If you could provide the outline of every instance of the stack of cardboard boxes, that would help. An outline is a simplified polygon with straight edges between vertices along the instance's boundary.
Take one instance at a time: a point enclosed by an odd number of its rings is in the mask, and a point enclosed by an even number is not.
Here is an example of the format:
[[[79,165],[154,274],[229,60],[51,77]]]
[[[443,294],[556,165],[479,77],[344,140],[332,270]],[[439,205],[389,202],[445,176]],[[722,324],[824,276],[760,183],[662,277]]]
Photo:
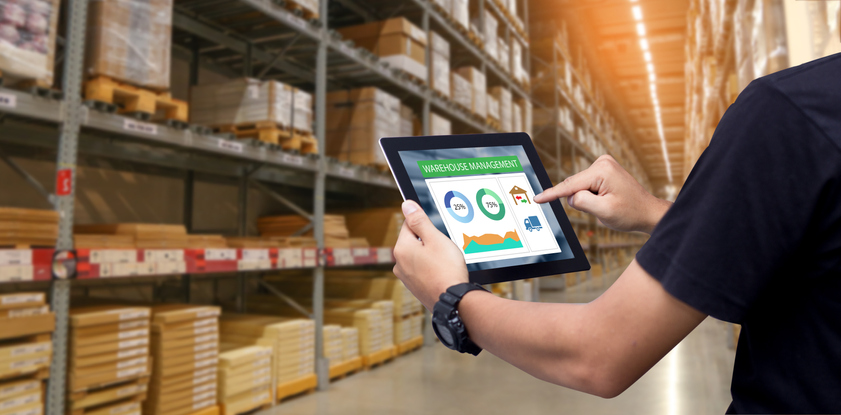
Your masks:
[[[74,234],[78,236],[85,235],[80,241],[90,242],[95,241],[104,241],[107,248],[112,242],[120,246],[126,245],[131,241],[134,247],[140,249],[165,249],[169,248],[184,249],[188,244],[188,236],[184,225],[151,224],[135,223],[118,223],[114,224],[74,225]]]
[[[359,332],[357,328],[353,327],[343,327],[341,331],[343,347],[343,355],[345,363],[361,357],[359,347]]]
[[[7,415],[39,415],[43,413],[44,403],[42,397],[43,381],[48,375],[52,354],[51,333],[54,329],[54,316],[45,304],[45,297],[43,293],[17,293],[0,295],[0,413]]]
[[[224,314],[220,322],[223,342],[241,345],[258,345],[272,347],[272,376],[276,389],[276,400],[314,388],[317,382],[315,371],[314,321],[307,319],[291,318],[263,315],[233,314]],[[251,304],[264,304],[258,300],[254,300]],[[270,307],[276,300],[264,305]]]
[[[386,62],[393,68],[399,69],[422,81],[427,82],[426,53],[426,47],[428,40],[425,32],[404,18],[399,17],[387,20],[367,23],[360,25],[341,28],[337,30],[343,37],[354,41],[356,45],[373,53],[379,57],[381,62]]]
[[[327,97],[326,155],[340,160],[362,165],[375,164],[385,166],[387,163],[379,147],[378,140],[383,137],[400,136],[401,127],[401,105],[399,99],[383,91],[373,87],[331,92]]]
[[[150,308],[144,307],[102,305],[74,308],[70,312],[70,346],[68,372],[68,412],[105,413],[117,415],[140,413],[142,404],[147,396],[149,378],[152,366],[149,350],[150,338]]]
[[[499,86],[490,88],[490,93],[499,103],[500,124],[503,132],[508,132],[512,131],[513,123],[512,95],[509,89]]]
[[[472,67],[461,67],[455,71],[464,78],[469,83],[471,88],[470,99],[470,104],[467,106],[470,111],[483,119],[487,117],[487,87],[486,76],[478,68]]]
[[[310,223],[308,219],[299,215],[282,215],[280,216],[271,216],[259,218],[257,225],[262,237],[271,238],[280,243],[302,229]],[[325,246],[331,248],[347,248],[368,247],[369,243],[365,238],[357,237],[351,238],[346,222],[345,216],[341,215],[324,215],[324,228]],[[308,236],[313,235],[313,231],[311,229],[304,234]]]
[[[51,210],[8,208],[0,208],[0,246],[28,245],[33,246],[54,246],[58,235],[58,212]]]
[[[441,36],[434,32],[431,32],[431,55],[430,60],[432,77],[430,80],[430,85],[433,90],[438,92],[447,98],[451,97],[450,84],[450,44]]]
[[[144,405],[144,415],[185,415],[216,407],[217,397],[217,372],[219,345],[219,336],[218,319],[221,311],[218,307],[181,304],[156,305],[152,309],[152,351],[154,366],[150,387],[150,394]]]
[[[274,395],[271,368],[272,348],[268,346],[256,346],[237,347],[219,354],[218,381],[218,395],[223,415],[232,415],[244,413],[268,404],[272,404]]]
[[[2,8],[2,24],[0,24],[0,71],[7,82],[16,80],[31,81],[42,87],[50,87],[53,83],[53,72],[58,18],[60,1],[56,0],[23,2],[15,0],[0,0],[0,8]]]

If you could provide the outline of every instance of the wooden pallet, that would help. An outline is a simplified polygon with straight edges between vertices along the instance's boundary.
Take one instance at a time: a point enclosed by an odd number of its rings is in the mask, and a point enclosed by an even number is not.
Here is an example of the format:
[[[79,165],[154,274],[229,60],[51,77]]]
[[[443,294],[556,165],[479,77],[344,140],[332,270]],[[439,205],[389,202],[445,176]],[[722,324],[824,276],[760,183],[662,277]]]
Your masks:
[[[490,127],[495,129],[497,130],[501,130],[501,123],[498,121],[489,117],[486,120],[486,122]]]
[[[290,11],[297,16],[308,20],[317,19],[320,17],[317,11],[313,11],[306,8],[301,5],[293,0],[285,0],[283,3],[285,8]]]
[[[404,355],[412,351],[420,349],[423,345],[424,340],[423,336],[418,336],[405,342],[397,344],[396,347],[397,351],[396,352],[398,356]]]
[[[184,101],[173,99],[169,92],[158,92],[151,90],[137,87],[103,76],[99,76],[85,82],[85,100],[117,106],[117,111],[122,114],[133,114],[144,120],[170,120],[184,123],[188,123],[188,104]]]
[[[469,30],[467,36],[472,43],[480,49],[478,50],[484,50],[484,42],[473,30]]]
[[[263,121],[261,122],[236,124],[234,125],[222,125],[213,127],[214,131],[220,133],[228,133],[232,134],[239,139],[252,139],[280,146],[285,150],[296,150],[303,154],[313,154],[318,152],[317,140],[311,133],[298,130],[291,130],[277,123],[269,121]]]
[[[356,373],[360,371],[363,366],[361,356],[353,359],[330,366],[329,371],[329,376],[330,380],[338,380],[343,379],[348,376]]]
[[[309,394],[314,392],[318,383],[316,374],[312,374],[302,378],[277,385],[277,394],[276,398],[278,402],[282,401],[288,398],[303,394]]]
[[[362,356],[363,367],[366,371],[390,361],[395,357],[396,347],[391,347],[370,354]]]

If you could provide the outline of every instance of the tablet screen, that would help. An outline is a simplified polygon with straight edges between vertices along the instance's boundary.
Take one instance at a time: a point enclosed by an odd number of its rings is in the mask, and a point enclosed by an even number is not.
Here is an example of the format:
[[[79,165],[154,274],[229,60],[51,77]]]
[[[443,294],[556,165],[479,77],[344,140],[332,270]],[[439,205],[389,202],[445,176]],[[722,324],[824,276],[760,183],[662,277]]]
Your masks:
[[[538,205],[532,198],[543,191],[523,147],[516,145],[508,146],[399,151],[398,153],[423,208],[437,228],[447,235],[463,252],[469,271],[489,269],[574,258],[573,252],[549,204]]]

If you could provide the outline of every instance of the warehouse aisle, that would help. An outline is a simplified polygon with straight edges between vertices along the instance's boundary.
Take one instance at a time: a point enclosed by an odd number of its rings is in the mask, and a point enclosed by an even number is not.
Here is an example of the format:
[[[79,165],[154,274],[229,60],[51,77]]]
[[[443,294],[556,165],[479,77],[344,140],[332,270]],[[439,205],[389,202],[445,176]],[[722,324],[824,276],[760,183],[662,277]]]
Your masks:
[[[328,393],[317,393],[291,400],[259,415],[287,415],[340,414],[344,415],[415,414],[501,414],[585,413],[590,414],[638,413],[671,415],[684,413],[705,414],[723,414],[730,402],[729,389],[734,353],[726,347],[726,326],[718,321],[708,318],[685,340],[625,393],[613,400],[606,400],[552,385],[535,379],[486,352],[475,358],[452,352],[439,345],[425,348],[372,371],[360,373],[333,384]],[[582,285],[563,292],[542,294],[543,301],[590,301],[604,290]]]

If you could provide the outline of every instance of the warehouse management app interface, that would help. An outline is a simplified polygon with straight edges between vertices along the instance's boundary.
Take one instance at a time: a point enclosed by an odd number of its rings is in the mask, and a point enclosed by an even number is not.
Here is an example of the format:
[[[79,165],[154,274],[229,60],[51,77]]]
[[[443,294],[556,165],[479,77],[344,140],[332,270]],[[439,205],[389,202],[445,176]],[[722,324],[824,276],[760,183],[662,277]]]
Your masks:
[[[408,172],[421,204],[436,226],[449,237],[462,251],[469,270],[475,270],[571,258],[571,251],[550,206],[537,204],[533,200],[534,195],[542,191],[525,154],[521,146],[461,149],[401,151],[400,156]]]

